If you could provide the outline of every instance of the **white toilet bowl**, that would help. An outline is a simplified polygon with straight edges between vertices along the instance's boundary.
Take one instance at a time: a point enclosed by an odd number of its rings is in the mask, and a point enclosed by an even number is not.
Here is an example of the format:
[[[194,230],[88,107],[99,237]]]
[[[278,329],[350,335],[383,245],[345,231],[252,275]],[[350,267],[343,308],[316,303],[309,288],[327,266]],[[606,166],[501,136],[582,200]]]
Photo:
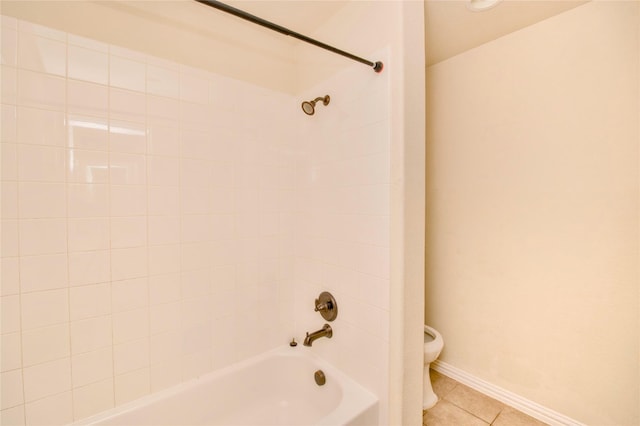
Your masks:
[[[430,363],[436,360],[443,348],[444,344],[442,336],[434,329],[425,325],[424,328],[424,362],[423,385],[423,409],[430,409],[437,403],[438,399],[437,395],[434,392],[431,384],[429,367],[430,369]]]

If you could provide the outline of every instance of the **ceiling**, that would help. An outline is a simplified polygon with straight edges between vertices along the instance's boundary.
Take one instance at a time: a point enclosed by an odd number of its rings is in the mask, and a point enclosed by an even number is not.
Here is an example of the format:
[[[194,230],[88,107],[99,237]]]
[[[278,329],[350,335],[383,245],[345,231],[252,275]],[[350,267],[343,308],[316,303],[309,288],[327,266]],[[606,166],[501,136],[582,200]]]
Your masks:
[[[467,7],[468,1],[462,0],[425,0],[425,36],[426,60],[427,66],[431,65],[530,25],[566,11],[586,2],[581,0],[504,0],[491,9],[480,12],[471,11]]]

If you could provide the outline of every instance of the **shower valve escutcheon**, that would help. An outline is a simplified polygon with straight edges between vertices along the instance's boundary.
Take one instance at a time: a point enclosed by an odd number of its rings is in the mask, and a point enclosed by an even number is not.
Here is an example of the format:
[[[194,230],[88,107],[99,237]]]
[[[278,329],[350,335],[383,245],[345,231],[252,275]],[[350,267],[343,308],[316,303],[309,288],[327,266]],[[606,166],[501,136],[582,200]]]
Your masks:
[[[316,300],[315,298],[315,311],[320,313],[324,319],[328,321],[332,321],[336,319],[338,312],[337,302],[333,296],[328,292],[322,292]]]

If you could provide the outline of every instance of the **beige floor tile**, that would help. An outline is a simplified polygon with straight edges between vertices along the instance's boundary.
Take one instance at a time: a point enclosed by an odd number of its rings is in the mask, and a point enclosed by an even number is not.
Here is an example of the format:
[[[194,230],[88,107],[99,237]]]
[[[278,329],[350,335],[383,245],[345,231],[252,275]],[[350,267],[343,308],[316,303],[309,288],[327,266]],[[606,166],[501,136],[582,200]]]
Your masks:
[[[423,426],[488,426],[488,423],[487,423],[445,400],[441,400],[431,409],[426,411],[423,416]]]
[[[492,423],[501,411],[505,408],[504,404],[466,386],[459,383],[452,391],[448,393],[444,399],[476,416],[488,423]]]
[[[439,399],[443,398],[450,392],[454,389],[458,382],[454,380],[431,369],[430,372],[430,376],[433,389]]]
[[[535,419],[525,414],[510,407],[506,407],[498,416],[492,424],[494,426],[545,426],[546,424]]]

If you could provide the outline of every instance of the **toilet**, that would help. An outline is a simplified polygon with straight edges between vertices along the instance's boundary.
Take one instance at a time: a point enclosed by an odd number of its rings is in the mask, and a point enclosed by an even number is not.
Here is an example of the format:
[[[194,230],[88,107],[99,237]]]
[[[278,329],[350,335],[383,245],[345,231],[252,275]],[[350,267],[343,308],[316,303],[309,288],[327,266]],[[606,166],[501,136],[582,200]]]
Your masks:
[[[430,364],[436,360],[443,348],[444,344],[442,336],[434,329],[425,325],[424,328],[424,362],[423,385],[423,409],[430,409],[437,403],[438,399],[432,388],[430,377]]]

